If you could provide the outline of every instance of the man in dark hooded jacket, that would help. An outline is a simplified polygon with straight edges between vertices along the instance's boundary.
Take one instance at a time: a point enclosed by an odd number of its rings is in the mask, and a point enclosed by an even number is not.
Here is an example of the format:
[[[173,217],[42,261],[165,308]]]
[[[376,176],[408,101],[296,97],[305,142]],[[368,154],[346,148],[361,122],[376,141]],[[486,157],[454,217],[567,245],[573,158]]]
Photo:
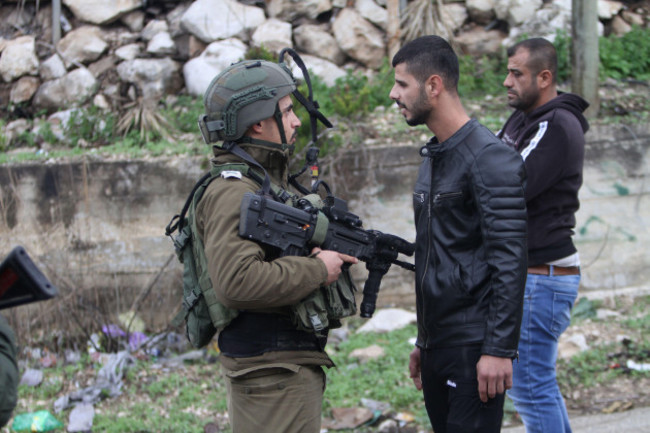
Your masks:
[[[559,337],[569,325],[571,309],[577,297],[580,278],[580,262],[577,250],[572,240],[573,230],[576,224],[575,213],[579,207],[578,193],[582,180],[585,139],[588,123],[582,113],[589,106],[585,100],[574,94],[559,92],[556,87],[557,57],[553,44],[543,38],[534,38],[520,42],[508,49],[508,74],[503,84],[508,90],[508,104],[516,109],[497,135],[507,144],[518,150],[524,160],[528,178],[525,193],[528,218],[528,272],[519,347],[519,361],[513,364],[513,387],[508,392],[524,422],[528,433],[548,432],[565,433],[571,430],[565,405],[557,383],[555,371]]]

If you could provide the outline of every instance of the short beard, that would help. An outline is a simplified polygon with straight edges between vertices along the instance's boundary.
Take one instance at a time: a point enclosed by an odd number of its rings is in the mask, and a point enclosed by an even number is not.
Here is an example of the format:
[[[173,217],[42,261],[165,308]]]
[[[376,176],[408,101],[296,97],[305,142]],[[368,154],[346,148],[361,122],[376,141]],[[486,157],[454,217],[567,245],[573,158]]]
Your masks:
[[[412,110],[413,115],[410,119],[406,119],[407,124],[410,126],[416,126],[420,125],[425,124],[429,117],[431,112],[431,106],[425,98],[425,93],[420,93],[419,99],[414,102]]]
[[[539,97],[539,92],[536,85],[532,85],[531,87],[521,94],[517,96],[517,98],[513,100],[508,100],[508,105],[518,110],[522,111],[526,113],[530,111],[530,108],[534,106]]]

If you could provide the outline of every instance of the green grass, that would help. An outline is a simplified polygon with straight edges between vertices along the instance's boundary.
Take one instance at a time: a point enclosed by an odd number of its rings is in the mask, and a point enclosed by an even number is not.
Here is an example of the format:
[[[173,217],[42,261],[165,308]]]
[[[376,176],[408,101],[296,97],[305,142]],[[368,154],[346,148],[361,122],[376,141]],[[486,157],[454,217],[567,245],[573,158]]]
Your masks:
[[[143,359],[125,371],[121,396],[104,399],[95,405],[96,413],[93,428],[94,433],[176,432],[201,433],[206,422],[214,422],[218,414],[225,414],[227,410],[226,391],[217,363],[205,359],[185,364],[180,368],[164,368],[156,364],[157,359]],[[338,344],[330,343],[327,350],[337,367],[327,371],[327,383],[323,405],[323,417],[331,418],[332,408],[361,408],[363,398],[389,404],[391,412],[407,414],[413,417],[420,430],[430,430],[421,392],[415,389],[408,375],[408,360],[413,345],[408,341],[416,335],[416,327],[412,325],[384,334],[353,332],[363,321],[354,317],[346,322],[350,330],[349,339]],[[622,312],[620,317],[606,319],[608,324],[617,325],[630,339],[619,342],[591,343],[591,348],[567,360],[558,360],[558,380],[565,395],[578,388],[587,392],[595,387],[608,386],[620,378],[650,377],[650,372],[631,370],[624,367],[629,359],[641,364],[650,362],[650,296],[637,299],[631,307],[617,306]],[[93,383],[100,366],[85,355],[78,364],[43,369],[44,379],[41,385],[35,388],[19,386],[19,403],[14,415],[41,410],[52,411],[52,404],[57,398]],[[592,313],[600,303],[582,300],[576,307],[572,326],[578,326],[586,321],[600,321]],[[350,355],[355,349],[364,348],[372,345],[380,346],[386,352],[378,359],[363,362]],[[513,420],[516,416],[512,403],[506,398],[505,420]],[[362,433],[377,431],[375,426],[340,431]],[[55,417],[67,424],[70,408]]]
[[[421,393],[413,385],[408,372],[409,355],[414,346],[408,340],[418,334],[415,325],[410,325],[402,329],[383,334],[368,333],[352,334],[349,340],[341,343],[338,347],[327,349],[338,368],[328,371],[327,387],[324,397],[323,409],[325,416],[329,416],[332,408],[343,407],[362,407],[361,399],[369,399],[390,404],[394,412],[407,412],[414,416],[419,423],[428,423]],[[351,351],[373,345],[380,346],[386,353],[380,358],[363,363],[350,357]]]
[[[630,333],[631,339],[623,339],[619,342],[603,342],[592,344],[589,349],[574,356],[568,360],[559,359],[557,368],[558,382],[563,390],[568,391],[575,387],[580,386],[587,389],[599,385],[610,383],[623,376],[640,377],[650,377],[650,371],[631,370],[626,367],[628,359],[637,363],[648,363],[650,358],[650,301],[650,296],[637,298],[632,308],[618,321],[624,332]],[[587,302],[576,304],[583,318],[577,321],[586,320],[599,321],[612,319],[598,319],[583,305]]]

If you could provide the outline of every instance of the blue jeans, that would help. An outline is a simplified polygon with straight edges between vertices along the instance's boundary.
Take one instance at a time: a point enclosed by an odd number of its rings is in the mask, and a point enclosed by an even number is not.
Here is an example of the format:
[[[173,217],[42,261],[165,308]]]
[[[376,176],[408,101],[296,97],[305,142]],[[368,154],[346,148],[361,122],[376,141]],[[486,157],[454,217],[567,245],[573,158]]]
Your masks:
[[[556,380],[556,362],[559,337],[570,324],[571,315],[570,311],[577,297],[580,275],[552,276],[528,274],[525,292],[524,307],[519,346],[519,359],[513,362],[513,387],[508,391],[508,395],[512,400],[525,425],[527,433],[572,433],[565,404]]]

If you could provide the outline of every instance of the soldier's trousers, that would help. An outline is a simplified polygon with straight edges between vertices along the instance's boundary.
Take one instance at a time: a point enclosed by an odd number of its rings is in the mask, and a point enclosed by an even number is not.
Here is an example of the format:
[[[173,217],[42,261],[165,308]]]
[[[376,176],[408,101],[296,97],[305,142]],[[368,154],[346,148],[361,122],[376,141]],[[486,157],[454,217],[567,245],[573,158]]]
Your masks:
[[[229,417],[233,433],[260,433],[264,432],[301,433],[319,433],[321,425],[321,410],[323,395],[325,388],[325,374],[321,366],[306,366],[284,363],[274,363],[238,371],[231,371],[222,366],[227,388]]]

